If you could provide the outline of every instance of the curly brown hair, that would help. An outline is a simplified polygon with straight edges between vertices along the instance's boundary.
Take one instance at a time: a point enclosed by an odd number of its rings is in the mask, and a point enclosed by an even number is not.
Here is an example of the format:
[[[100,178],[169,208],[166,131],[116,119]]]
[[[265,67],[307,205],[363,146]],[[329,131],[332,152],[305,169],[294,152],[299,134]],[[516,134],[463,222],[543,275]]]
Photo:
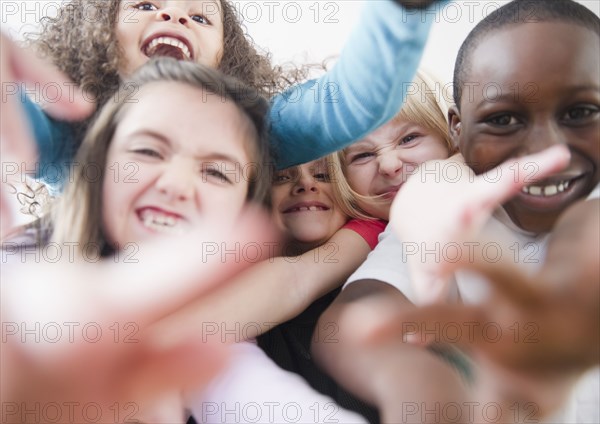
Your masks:
[[[115,29],[119,10],[120,0],[71,0],[62,6],[55,18],[46,17],[41,20],[41,28],[39,32],[25,34],[26,41],[44,57],[48,58],[75,82],[89,93],[101,105],[118,89],[120,81],[118,71],[122,51],[118,43]],[[267,98],[306,78],[306,73],[301,69],[287,70],[279,66],[272,66],[270,54],[257,48],[239,18],[234,5],[228,0],[220,0],[222,8],[224,39],[224,53],[218,69],[228,75],[235,77],[257,90]]]

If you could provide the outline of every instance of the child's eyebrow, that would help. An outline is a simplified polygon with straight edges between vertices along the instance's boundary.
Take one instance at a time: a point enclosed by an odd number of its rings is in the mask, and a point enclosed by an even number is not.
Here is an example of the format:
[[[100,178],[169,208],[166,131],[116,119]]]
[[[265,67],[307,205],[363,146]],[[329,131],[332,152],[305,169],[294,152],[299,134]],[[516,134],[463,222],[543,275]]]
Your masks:
[[[242,160],[228,154],[219,152],[211,152],[206,154],[194,155],[195,159],[203,161],[210,160],[226,162],[233,164],[241,164]]]
[[[366,149],[372,147],[373,144],[369,141],[367,140],[363,140],[365,141],[360,141],[353,144],[346,148],[344,151],[345,154],[348,154],[358,150]]]
[[[147,129],[141,129],[135,131],[129,135],[130,138],[135,137],[150,137],[156,139],[161,142],[169,146],[171,146],[171,142],[169,138],[162,134],[153,130]]]

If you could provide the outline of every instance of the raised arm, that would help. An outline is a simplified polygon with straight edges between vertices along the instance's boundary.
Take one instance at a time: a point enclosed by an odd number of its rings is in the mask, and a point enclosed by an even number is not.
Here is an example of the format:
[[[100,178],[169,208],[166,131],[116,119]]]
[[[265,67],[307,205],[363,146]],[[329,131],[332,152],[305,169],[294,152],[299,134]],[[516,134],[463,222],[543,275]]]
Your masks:
[[[313,341],[312,349],[314,357],[334,379],[348,390],[379,409],[382,423],[408,422],[412,423],[439,422],[443,419],[439,413],[425,413],[436,410],[436,405],[454,404],[463,407],[466,394],[464,380],[456,368],[434,351],[404,343],[401,338],[390,338],[379,344],[368,343],[369,336],[379,325],[397,314],[399,310],[411,310],[415,306],[398,290],[389,284],[375,280],[359,280],[346,287],[319,320],[318,329],[323,330],[336,326],[337,338],[334,342]]]
[[[293,88],[274,98],[270,113],[271,127],[271,142],[277,153],[279,169],[311,161],[327,154],[338,150],[363,137],[388,121],[397,113],[404,100],[406,88],[412,81],[421,57],[435,13],[419,9],[429,6],[433,10],[439,9],[445,1],[406,1],[376,0],[366,2],[360,23],[352,33],[335,67],[324,76]]]
[[[370,248],[363,238],[352,230],[340,229],[326,244],[295,257],[276,257],[256,264],[238,276],[231,283],[197,303],[188,307],[184,317],[178,315],[172,319],[184,320],[202,330],[203,337],[215,338],[230,342],[237,342],[255,337],[299,314],[318,298],[341,285],[345,280],[367,257]]]
[[[0,78],[2,99],[0,109],[2,117],[0,126],[2,167],[2,183],[16,179],[21,182],[22,173],[31,173],[35,168],[40,169],[40,163],[36,161],[37,155],[36,148],[44,156],[49,151],[39,144],[41,138],[47,137],[48,144],[52,140],[48,117],[23,94],[24,83],[51,84],[61,89],[46,105],[48,113],[61,119],[82,119],[92,113],[93,105],[85,101],[80,90],[74,87],[70,81],[52,65],[43,62],[26,50],[19,47],[7,36],[0,32]],[[11,214],[4,186],[0,192],[0,209],[3,217],[1,231],[2,235],[11,228]]]

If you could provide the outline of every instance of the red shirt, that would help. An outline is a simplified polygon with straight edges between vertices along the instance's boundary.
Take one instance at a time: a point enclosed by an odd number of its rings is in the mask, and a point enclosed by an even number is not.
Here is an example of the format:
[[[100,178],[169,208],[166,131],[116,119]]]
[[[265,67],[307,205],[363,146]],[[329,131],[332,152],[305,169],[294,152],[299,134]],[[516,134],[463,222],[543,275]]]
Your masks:
[[[342,227],[348,229],[352,230],[359,234],[368,244],[372,251],[378,243],[378,237],[380,233],[384,230],[388,223],[386,221],[378,220],[370,220],[352,219]]]

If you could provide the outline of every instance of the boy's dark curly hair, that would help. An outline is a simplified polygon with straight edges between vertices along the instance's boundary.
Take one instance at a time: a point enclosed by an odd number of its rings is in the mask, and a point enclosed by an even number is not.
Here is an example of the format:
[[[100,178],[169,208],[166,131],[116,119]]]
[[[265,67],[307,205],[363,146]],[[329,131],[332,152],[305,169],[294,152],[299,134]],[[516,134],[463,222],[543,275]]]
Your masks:
[[[42,19],[40,32],[26,34],[26,41],[35,47],[39,54],[49,59],[75,82],[94,96],[99,105],[103,104],[119,87],[118,69],[122,53],[117,41],[115,28],[120,4],[120,0],[71,0],[63,5],[55,18],[46,17]],[[269,54],[259,52],[246,32],[230,0],[221,0],[224,35],[224,53],[219,68],[223,73],[235,77],[268,97],[305,78],[305,73],[301,70],[284,71],[283,67],[272,67]]]

